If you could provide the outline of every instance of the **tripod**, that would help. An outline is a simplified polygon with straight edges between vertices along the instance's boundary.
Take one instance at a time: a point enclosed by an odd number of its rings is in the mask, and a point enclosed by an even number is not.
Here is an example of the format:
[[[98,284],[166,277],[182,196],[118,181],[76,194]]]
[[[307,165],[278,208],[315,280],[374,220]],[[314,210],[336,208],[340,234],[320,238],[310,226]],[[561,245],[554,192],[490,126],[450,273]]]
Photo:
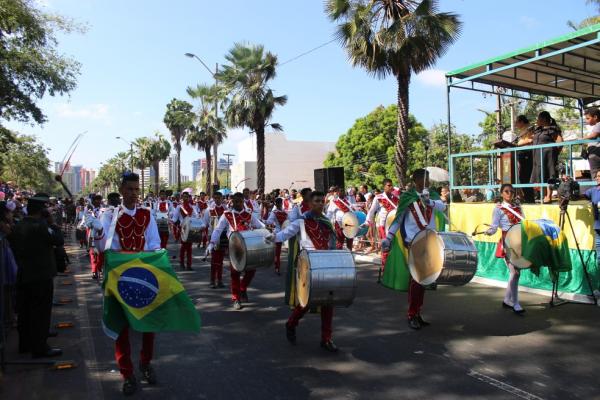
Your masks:
[[[568,221],[571,232],[575,242],[578,255],[582,265],[585,278],[591,293],[591,297],[593,300],[593,305],[597,305],[597,299],[594,292],[590,277],[588,272],[587,263],[584,259],[573,226],[570,216],[567,209],[569,202],[569,198],[562,198],[559,205],[560,209],[559,226],[561,230],[564,230],[565,220]],[[552,296],[549,304],[551,307],[569,303],[569,301],[561,299],[558,295],[558,275],[553,282],[552,292]],[[555,302],[556,299],[559,302]]]

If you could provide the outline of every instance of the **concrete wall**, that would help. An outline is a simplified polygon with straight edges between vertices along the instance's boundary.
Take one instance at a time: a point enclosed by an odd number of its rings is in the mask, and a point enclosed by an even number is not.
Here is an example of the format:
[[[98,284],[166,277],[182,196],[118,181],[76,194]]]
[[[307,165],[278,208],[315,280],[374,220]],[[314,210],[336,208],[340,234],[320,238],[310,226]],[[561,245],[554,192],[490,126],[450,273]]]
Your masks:
[[[255,189],[257,180],[256,173],[256,161],[244,161],[232,164],[231,169],[231,189],[233,192],[242,190],[247,187],[251,189]],[[250,178],[242,183],[241,181],[246,178]]]

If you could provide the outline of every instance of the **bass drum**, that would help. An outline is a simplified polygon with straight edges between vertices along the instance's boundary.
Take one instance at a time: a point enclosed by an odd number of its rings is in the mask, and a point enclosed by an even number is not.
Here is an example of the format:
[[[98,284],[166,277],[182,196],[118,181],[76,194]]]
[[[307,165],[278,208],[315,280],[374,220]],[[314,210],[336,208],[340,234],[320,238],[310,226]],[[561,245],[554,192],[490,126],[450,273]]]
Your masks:
[[[303,307],[330,305],[347,307],[352,304],[356,294],[356,270],[352,253],[347,250],[305,250],[300,251],[297,262],[296,290],[299,304]]]
[[[445,285],[461,286],[470,282],[477,270],[478,252],[472,239],[463,233],[459,232],[436,232],[432,230],[426,229],[416,234],[410,246],[408,261],[410,273],[413,279],[418,283],[425,286],[434,283]]]
[[[166,212],[160,212],[160,211],[156,213],[156,221],[158,228],[159,232],[168,232],[169,230],[169,224],[168,213]]]
[[[199,242],[201,239],[201,232],[205,227],[203,221],[199,218],[187,217],[182,225],[181,234],[181,240],[186,243],[190,243]]]
[[[504,248],[506,256],[509,260],[511,264],[520,269],[526,269],[531,267],[532,263],[526,259],[522,257],[522,246],[521,223],[513,225],[507,232],[504,238]]]
[[[394,209],[387,214],[385,224],[385,229],[386,233],[388,232],[390,227],[394,221],[396,217],[396,209]]]
[[[260,267],[268,267],[273,264],[275,255],[275,243],[269,243],[264,239],[271,234],[267,229],[258,229],[254,230],[233,232],[229,238],[229,255],[232,266],[236,271],[241,272],[248,270],[253,270]]]
[[[358,233],[360,225],[359,221],[355,213],[350,210],[342,215],[342,231],[345,237],[349,239],[352,239],[356,237]]]

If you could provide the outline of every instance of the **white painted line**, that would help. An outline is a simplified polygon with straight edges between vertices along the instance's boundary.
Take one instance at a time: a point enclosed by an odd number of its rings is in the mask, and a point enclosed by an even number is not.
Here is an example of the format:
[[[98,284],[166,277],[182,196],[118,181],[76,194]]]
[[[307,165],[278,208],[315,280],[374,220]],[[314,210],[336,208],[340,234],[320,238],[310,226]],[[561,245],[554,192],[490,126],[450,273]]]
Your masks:
[[[483,374],[471,370],[467,373],[470,376],[481,381],[513,395],[527,400],[545,400],[540,397],[530,393],[498,380]]]

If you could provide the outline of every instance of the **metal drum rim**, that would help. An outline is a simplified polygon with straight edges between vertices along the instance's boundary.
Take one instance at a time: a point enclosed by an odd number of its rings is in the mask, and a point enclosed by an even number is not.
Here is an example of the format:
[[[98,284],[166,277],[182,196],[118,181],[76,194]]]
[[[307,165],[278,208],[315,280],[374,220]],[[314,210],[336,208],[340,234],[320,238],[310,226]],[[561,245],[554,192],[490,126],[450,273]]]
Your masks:
[[[246,269],[246,267],[242,268],[243,269],[238,269],[238,266],[235,266],[231,257],[231,254],[235,254],[235,253],[231,251],[232,242],[231,237],[233,236],[243,238],[243,236],[237,230],[230,235],[229,239],[228,248],[229,246],[230,259],[232,266],[237,272],[244,272]],[[247,252],[248,250],[246,245],[245,240],[239,239],[238,240],[243,246],[243,253],[242,253],[244,258],[247,258]],[[242,264],[246,265],[247,261],[248,260],[245,260],[246,262]],[[235,260],[238,261],[240,260]]]

